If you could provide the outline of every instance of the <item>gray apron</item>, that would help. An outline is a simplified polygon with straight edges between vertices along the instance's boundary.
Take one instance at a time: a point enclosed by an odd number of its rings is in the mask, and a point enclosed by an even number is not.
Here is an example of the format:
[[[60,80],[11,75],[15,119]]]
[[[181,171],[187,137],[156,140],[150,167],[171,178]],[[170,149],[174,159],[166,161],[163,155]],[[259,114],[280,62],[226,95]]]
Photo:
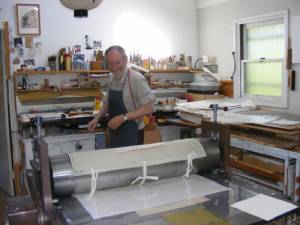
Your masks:
[[[126,121],[118,128],[114,130],[113,129],[109,129],[109,146],[110,148],[119,147],[123,147],[127,146],[136,145],[138,144],[138,124],[133,120],[129,120],[131,121]],[[116,116],[121,115],[128,113],[128,112],[123,101],[123,89],[127,79],[129,79],[129,70],[126,75],[126,77],[122,86],[122,90],[121,91],[117,91],[110,89],[109,88],[108,110],[108,119],[109,121]]]

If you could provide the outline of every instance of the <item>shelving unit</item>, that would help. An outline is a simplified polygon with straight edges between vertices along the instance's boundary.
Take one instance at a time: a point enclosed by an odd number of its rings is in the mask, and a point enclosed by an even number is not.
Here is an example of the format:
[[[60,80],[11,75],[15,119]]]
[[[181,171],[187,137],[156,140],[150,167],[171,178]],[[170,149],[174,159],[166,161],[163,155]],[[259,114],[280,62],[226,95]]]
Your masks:
[[[231,125],[230,138],[231,153],[230,154],[230,163],[232,167],[242,171],[242,172],[237,171],[238,175],[245,176],[250,179],[255,180],[280,190],[286,195],[290,197],[295,201],[299,201],[300,197],[297,192],[300,186],[296,179],[299,178],[299,167],[300,163],[299,144],[300,132],[299,127],[294,126],[293,129],[290,127],[262,126],[247,125]]]
[[[78,76],[83,74],[88,76],[94,74],[107,74],[110,72],[107,70],[91,70],[85,71],[87,70],[69,71],[42,71],[27,70],[23,71],[16,71],[14,74],[14,82],[16,89],[15,93],[21,103],[32,102],[37,101],[66,96],[94,97],[103,95],[98,87],[83,87],[61,88],[48,89],[40,88],[42,89],[24,90],[18,90],[16,84],[17,80],[21,76],[26,76],[27,78],[30,76],[47,76],[58,75],[56,76],[62,75],[66,76],[70,75],[74,75]]]

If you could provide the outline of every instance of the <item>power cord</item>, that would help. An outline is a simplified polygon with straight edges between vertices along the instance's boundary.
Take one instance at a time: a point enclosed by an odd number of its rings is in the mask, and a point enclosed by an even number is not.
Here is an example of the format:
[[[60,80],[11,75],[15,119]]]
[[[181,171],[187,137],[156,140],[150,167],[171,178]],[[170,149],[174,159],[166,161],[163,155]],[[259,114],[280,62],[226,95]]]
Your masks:
[[[233,59],[234,63],[234,68],[231,78],[233,80],[236,70],[236,64],[235,51],[233,51],[232,54]]]

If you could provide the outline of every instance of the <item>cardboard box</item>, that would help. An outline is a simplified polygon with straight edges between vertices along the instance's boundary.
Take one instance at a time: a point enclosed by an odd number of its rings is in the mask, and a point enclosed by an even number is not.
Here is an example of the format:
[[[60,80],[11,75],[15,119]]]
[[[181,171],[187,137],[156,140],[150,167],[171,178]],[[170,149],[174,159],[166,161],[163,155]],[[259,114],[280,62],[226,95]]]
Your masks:
[[[159,130],[145,130],[144,133],[144,144],[148,144],[161,142],[162,140],[161,135]]]
[[[104,62],[100,60],[98,61],[90,61],[90,70],[101,70],[102,68],[102,62]]]

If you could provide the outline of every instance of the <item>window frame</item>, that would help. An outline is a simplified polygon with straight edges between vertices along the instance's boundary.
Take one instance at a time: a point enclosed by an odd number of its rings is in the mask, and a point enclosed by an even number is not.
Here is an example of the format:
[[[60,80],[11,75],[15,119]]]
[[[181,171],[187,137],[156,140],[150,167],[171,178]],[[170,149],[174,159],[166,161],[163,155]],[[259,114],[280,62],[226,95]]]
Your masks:
[[[233,43],[237,65],[237,69],[234,78],[234,97],[245,97],[249,98],[253,100],[255,104],[265,106],[277,107],[282,108],[287,108],[288,104],[288,71],[286,68],[286,53],[288,49],[288,10],[280,11],[261,15],[238,20],[234,21],[234,43]],[[264,22],[277,19],[283,19],[284,29],[284,57],[278,61],[282,61],[282,92],[281,96],[276,97],[276,96],[248,95],[244,93],[244,63],[250,60],[241,59],[245,51],[242,38],[245,38],[244,31],[244,25],[251,23]],[[274,60],[274,59],[266,59],[265,62]]]

